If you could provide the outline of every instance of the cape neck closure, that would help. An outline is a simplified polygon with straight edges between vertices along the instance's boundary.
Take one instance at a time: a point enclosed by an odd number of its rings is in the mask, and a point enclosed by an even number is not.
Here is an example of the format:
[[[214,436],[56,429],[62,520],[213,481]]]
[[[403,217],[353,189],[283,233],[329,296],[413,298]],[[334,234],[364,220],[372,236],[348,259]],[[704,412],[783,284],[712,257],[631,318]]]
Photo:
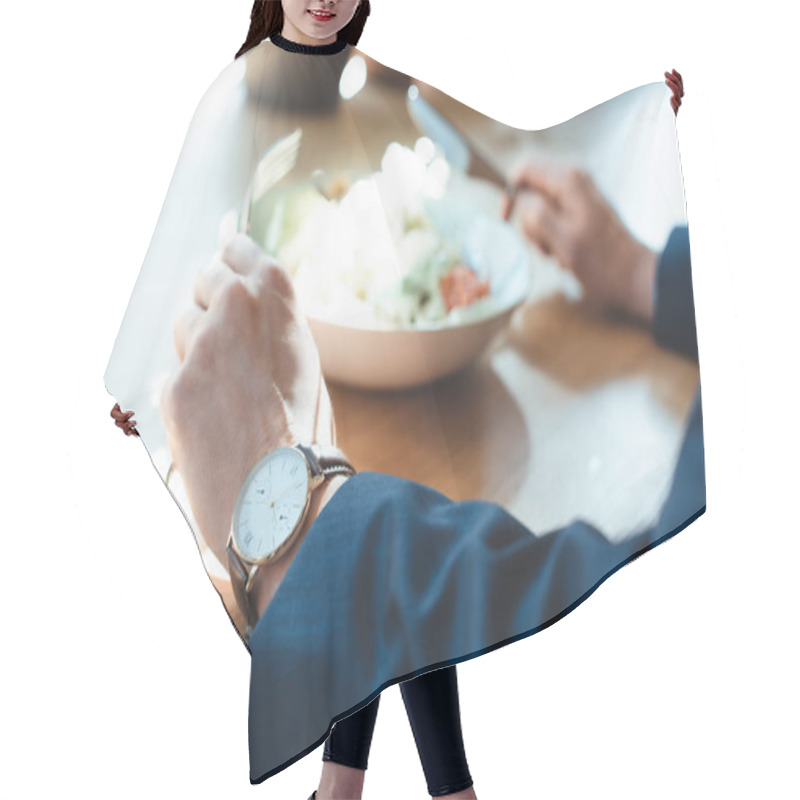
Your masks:
[[[338,39],[333,43],[325,45],[310,45],[300,44],[283,37],[280,33],[276,32],[270,37],[270,41],[275,45],[280,48],[290,52],[314,55],[329,55],[339,53],[347,47],[348,43],[346,39]]]

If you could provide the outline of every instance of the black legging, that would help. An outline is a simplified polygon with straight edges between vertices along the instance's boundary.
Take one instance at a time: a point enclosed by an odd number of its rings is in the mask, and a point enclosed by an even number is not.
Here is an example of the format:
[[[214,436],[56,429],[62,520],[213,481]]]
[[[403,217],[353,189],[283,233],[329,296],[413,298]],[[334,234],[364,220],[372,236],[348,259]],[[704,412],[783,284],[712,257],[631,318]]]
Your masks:
[[[466,789],[473,785],[467,763],[462,736],[456,672],[455,665],[426,673],[399,684],[422,765],[430,796],[440,796]],[[341,720],[335,724],[324,746],[323,759],[362,770],[366,769],[380,698],[379,694],[371,703],[352,715]]]

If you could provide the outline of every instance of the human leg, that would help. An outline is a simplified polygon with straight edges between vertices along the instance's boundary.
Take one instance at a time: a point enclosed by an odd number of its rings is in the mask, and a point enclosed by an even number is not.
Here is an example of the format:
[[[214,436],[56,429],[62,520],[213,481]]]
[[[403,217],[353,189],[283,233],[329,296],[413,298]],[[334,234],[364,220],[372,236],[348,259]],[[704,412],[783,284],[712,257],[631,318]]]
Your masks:
[[[370,748],[379,706],[380,694],[372,702],[355,713],[335,723],[331,732],[324,745],[322,774],[315,800],[357,800],[361,797]]]
[[[425,775],[429,793],[434,797],[454,795],[458,793],[463,797],[475,796],[470,790],[473,784],[467,763],[461,727],[456,668],[452,666],[432,671],[400,684],[401,691]]]

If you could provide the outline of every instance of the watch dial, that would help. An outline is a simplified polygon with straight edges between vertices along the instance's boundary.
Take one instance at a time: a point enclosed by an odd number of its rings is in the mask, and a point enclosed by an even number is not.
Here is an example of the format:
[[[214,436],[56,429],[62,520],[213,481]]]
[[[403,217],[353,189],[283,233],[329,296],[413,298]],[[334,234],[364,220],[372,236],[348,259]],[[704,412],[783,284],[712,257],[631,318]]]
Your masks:
[[[308,469],[306,460],[302,454],[292,448],[282,448],[272,452],[258,464],[249,477],[239,502],[234,522],[236,544],[243,557],[254,560],[265,557],[286,540],[294,530],[302,515],[308,494]]]

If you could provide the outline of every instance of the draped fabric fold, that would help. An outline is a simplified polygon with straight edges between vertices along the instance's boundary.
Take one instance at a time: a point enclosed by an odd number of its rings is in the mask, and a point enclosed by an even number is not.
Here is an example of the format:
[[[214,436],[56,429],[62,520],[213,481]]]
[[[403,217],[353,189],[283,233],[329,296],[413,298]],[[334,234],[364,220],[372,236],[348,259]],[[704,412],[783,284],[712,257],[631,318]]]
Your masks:
[[[206,569],[236,627],[243,627],[225,563],[213,552],[187,475],[175,468],[161,402],[164,386],[182,365],[173,334],[177,319],[196,298],[196,277],[236,232],[245,233],[286,270],[314,338],[335,414],[336,442],[356,469],[312,523],[248,643],[252,658],[249,725],[251,782],[261,782],[321,744],[334,722],[364,706],[385,687],[433,669],[470,659],[539,631],[573,609],[619,568],[684,528],[706,510],[702,415],[688,230],[674,115],[663,83],[640,86],[549,129],[525,132],[488,117],[422,82],[386,67],[344,42],[320,53],[267,39],[225,68],[203,97],[191,122],[154,234],[106,369],[105,386],[122,407],[135,410],[141,439],[195,535]],[[544,229],[548,188],[529,186],[507,219],[500,210],[514,170],[526,164],[557,181],[571,180],[607,221],[595,238],[586,219],[583,251],[564,247]],[[634,250],[653,282],[637,295],[652,319],[625,312],[623,298],[634,297],[618,278],[610,306],[599,310],[578,262],[594,260],[595,275],[622,275],[622,256]]]

